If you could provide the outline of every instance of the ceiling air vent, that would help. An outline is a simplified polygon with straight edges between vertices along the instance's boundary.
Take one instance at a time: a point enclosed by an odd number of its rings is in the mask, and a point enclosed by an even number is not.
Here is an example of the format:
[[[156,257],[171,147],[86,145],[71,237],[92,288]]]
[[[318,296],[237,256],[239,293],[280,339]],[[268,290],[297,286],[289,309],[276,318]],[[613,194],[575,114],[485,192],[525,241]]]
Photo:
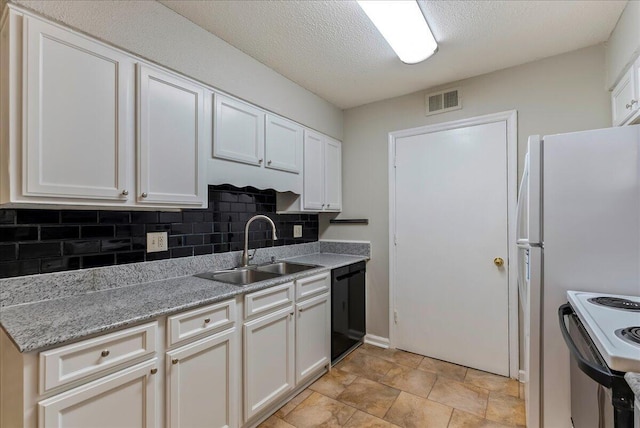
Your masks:
[[[425,98],[426,104],[426,115],[430,115],[447,112],[448,111],[457,110],[462,108],[461,98],[458,89],[449,89],[447,90],[435,93],[427,94]]]

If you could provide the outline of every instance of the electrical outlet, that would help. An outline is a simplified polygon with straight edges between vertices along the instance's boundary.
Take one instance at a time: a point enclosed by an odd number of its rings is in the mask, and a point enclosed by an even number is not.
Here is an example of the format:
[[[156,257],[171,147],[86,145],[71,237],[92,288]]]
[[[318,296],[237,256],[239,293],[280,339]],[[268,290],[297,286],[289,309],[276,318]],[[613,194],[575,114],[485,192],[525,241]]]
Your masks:
[[[154,232],[150,233],[147,233],[147,253],[155,252],[168,251],[168,236],[167,232]]]
[[[298,238],[302,237],[302,225],[294,225],[293,228],[293,236],[294,238]]]

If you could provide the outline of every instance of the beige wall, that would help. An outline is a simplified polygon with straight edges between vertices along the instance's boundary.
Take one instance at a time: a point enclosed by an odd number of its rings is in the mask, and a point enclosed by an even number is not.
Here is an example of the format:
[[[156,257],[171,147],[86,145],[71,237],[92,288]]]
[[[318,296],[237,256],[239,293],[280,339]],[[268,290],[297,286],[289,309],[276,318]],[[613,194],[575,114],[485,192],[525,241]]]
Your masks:
[[[605,48],[599,45],[446,85],[460,87],[463,98],[463,110],[426,117],[424,113],[424,91],[351,109],[345,111],[343,155],[343,207],[342,218],[370,218],[368,226],[328,225],[328,217],[321,216],[321,238],[370,240],[372,244],[372,258],[368,265],[367,329],[369,334],[388,337],[388,210],[388,133],[392,131],[514,109],[518,111],[518,124],[519,170],[521,172],[527,137],[532,134],[551,134],[610,126],[609,93],[604,90],[605,70]]]
[[[632,62],[640,51],[640,1],[629,1],[626,6],[615,27],[607,44],[606,55],[606,88],[611,89],[625,70],[628,64]]]
[[[14,0],[13,2],[136,54],[161,64],[260,106],[341,140],[343,128],[343,111],[291,81],[157,2],[153,1],[79,1],[50,0],[42,1]]]

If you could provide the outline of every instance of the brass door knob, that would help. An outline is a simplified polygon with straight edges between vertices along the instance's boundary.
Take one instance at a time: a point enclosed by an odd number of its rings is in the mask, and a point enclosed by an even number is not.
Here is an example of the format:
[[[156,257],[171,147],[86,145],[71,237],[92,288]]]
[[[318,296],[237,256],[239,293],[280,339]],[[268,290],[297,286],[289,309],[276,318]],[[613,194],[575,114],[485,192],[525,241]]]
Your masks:
[[[504,260],[502,258],[498,257],[495,257],[493,261],[496,266],[498,267],[502,267],[504,264]]]

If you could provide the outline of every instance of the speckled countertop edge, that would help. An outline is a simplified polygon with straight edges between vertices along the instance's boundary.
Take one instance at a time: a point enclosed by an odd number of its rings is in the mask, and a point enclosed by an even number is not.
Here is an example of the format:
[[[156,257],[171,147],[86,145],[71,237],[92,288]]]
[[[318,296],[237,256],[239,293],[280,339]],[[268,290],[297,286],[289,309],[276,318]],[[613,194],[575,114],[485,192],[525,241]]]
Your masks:
[[[154,319],[177,312],[232,298],[236,296],[264,289],[296,279],[312,275],[368,259],[364,256],[359,256],[324,253],[317,253],[285,259],[291,261],[318,265],[322,267],[290,275],[287,275],[241,287],[191,276],[185,276],[89,293],[81,295],[8,307],[0,310],[0,324],[21,352],[29,352],[41,350]]]
[[[635,395],[636,400],[640,400],[640,373],[628,372],[624,376],[631,389]]]

